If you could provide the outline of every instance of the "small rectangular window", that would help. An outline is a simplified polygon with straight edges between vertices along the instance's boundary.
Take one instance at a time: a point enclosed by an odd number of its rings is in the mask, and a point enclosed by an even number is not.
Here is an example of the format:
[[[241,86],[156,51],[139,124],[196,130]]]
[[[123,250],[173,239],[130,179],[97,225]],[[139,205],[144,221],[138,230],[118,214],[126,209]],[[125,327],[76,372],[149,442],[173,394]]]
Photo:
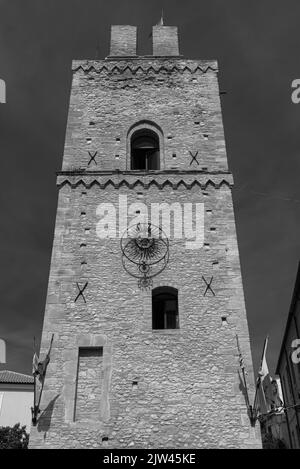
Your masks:
[[[178,305],[178,293],[175,288],[167,287],[158,287],[152,291],[152,325],[153,329],[175,329],[179,328]]]

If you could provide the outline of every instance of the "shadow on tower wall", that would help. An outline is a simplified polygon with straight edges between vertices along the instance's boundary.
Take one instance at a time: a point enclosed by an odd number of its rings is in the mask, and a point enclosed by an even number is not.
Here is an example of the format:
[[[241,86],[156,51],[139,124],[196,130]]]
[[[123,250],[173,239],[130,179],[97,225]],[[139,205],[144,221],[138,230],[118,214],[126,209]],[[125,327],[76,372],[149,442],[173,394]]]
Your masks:
[[[50,401],[48,405],[43,411],[40,415],[38,421],[37,426],[38,432],[45,432],[44,439],[46,438],[46,434],[50,427],[53,411],[55,404],[56,401],[60,395],[61,394],[58,394]]]

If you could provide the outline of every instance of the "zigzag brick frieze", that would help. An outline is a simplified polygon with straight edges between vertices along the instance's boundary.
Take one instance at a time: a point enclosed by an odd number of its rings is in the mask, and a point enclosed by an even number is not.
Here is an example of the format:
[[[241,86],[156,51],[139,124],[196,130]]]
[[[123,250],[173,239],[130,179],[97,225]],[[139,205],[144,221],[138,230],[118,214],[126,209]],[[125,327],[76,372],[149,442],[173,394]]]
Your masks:
[[[205,73],[209,71],[218,72],[217,61],[206,61],[172,60],[158,61],[145,59],[141,60],[138,60],[131,60],[131,62],[121,60],[115,61],[95,61],[91,60],[85,61],[73,61],[72,68],[73,72],[82,71],[85,73],[93,72],[98,73],[106,72],[107,73],[119,73],[130,72],[133,74],[140,72],[148,73],[149,72],[159,73],[164,72],[170,73],[171,72],[177,72],[182,73],[187,72],[194,73],[198,72]]]
[[[206,189],[210,186],[218,189],[224,186],[233,187],[233,178],[231,173],[224,173],[214,174],[210,173],[206,174],[196,174],[158,175],[154,177],[153,175],[131,175],[119,172],[107,174],[89,174],[69,172],[58,173],[57,182],[57,186],[60,188],[66,185],[76,188],[81,185],[87,188],[97,185],[103,190],[108,186],[112,186],[116,189],[123,186],[133,189],[138,186],[145,188],[152,186],[156,186],[159,190],[169,185],[173,189],[177,189],[181,187],[188,189],[197,186],[202,189]]]

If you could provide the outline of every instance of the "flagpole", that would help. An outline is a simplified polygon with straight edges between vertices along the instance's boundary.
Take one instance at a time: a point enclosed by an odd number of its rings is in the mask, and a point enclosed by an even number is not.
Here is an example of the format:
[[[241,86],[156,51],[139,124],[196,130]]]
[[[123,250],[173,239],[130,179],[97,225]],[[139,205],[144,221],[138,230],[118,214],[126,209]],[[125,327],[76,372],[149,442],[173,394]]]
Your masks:
[[[44,386],[45,379],[47,366],[48,365],[47,363],[45,370],[44,375],[42,379],[42,385],[39,397],[38,408],[39,410],[41,399],[41,398]],[[48,357],[50,361],[50,354],[52,347],[53,340],[54,336],[54,334],[52,334],[50,345],[47,353],[46,358]]]
[[[245,389],[246,399],[246,404],[250,411],[251,413],[251,407],[249,397],[247,385],[245,373],[245,370],[243,366],[242,371],[243,377]]]
[[[53,333],[52,335],[49,348],[45,358],[46,359],[42,362],[45,363],[45,369],[43,369],[42,374],[42,384],[37,405],[36,406],[35,400],[36,402],[36,374],[34,374],[34,407],[32,410],[32,421],[33,425],[36,425],[37,421],[37,417],[40,412],[40,407],[41,399],[43,391],[46,373],[47,367],[50,360],[50,352],[51,352],[54,335]]]
[[[39,399],[37,407],[39,413],[39,410],[41,399],[42,394],[45,380],[45,377],[43,377],[42,385],[41,390],[39,395]]]
[[[237,346],[239,354],[240,366],[241,370],[242,368],[243,382],[245,390],[245,396],[247,409],[249,410],[251,418],[252,418],[252,406],[251,408],[249,397],[247,384],[245,371],[245,367],[241,351],[239,341],[238,335],[236,333]]]
[[[34,406],[35,408],[36,400],[36,376],[34,372]],[[33,351],[35,355],[36,352],[36,348],[35,337],[34,335],[33,341],[34,345],[33,349],[34,349]]]
[[[261,359],[260,366],[259,370],[261,370],[263,362],[263,361],[266,351],[268,343],[269,335],[266,336],[265,340],[262,355]],[[253,404],[254,410],[256,407],[256,403],[258,392],[259,387],[261,382],[260,376],[258,376],[256,384],[256,390],[254,400],[254,406]],[[258,373],[259,375],[259,372]]]
[[[51,340],[48,352],[48,356],[49,356],[52,348],[53,338],[54,338],[54,334],[52,334]]]
[[[33,425],[36,425],[36,375],[37,374],[33,373],[34,379],[34,398],[33,407],[31,408],[32,414],[32,421]],[[36,351],[36,346],[35,337],[34,335],[33,342],[33,351],[35,357]]]

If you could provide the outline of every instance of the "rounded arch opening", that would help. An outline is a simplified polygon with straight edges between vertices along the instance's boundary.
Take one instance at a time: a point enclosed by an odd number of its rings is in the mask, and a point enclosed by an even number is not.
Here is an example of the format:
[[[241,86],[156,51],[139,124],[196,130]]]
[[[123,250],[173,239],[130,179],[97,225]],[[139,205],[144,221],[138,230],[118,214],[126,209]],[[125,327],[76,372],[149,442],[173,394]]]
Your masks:
[[[156,170],[160,169],[160,144],[159,137],[156,132],[148,128],[144,128],[137,130],[131,135],[130,144],[131,166],[131,170]]]

